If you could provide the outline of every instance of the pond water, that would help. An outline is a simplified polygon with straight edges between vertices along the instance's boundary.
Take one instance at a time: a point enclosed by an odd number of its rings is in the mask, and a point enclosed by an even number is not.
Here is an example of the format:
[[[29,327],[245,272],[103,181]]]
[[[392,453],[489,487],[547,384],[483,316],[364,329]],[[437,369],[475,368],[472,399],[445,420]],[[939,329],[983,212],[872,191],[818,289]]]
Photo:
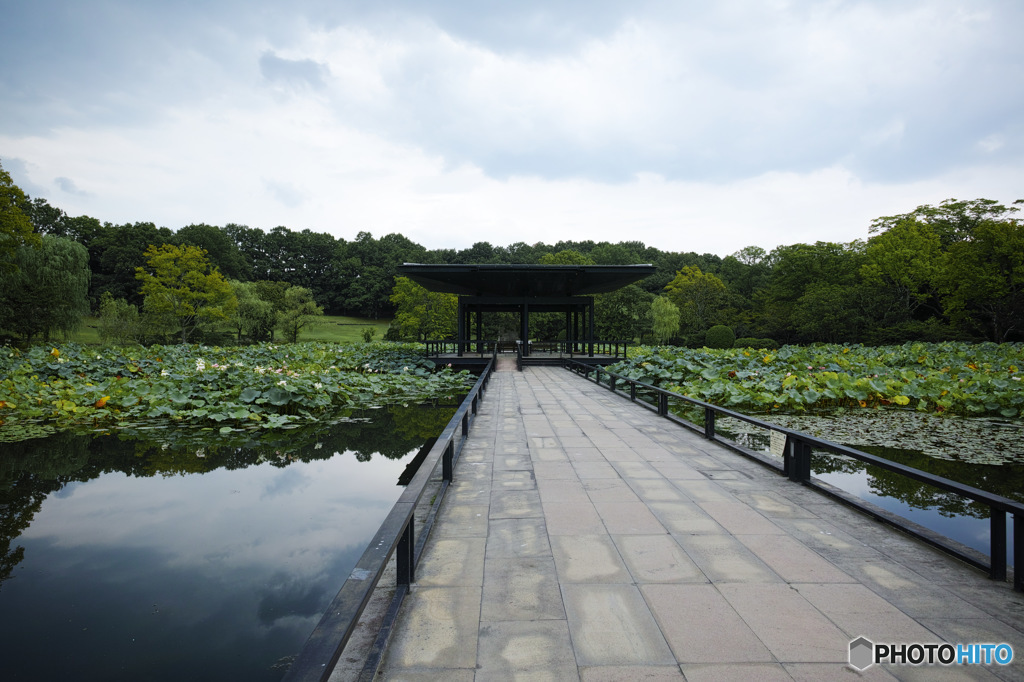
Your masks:
[[[171,429],[139,430],[130,434],[85,436],[65,434],[5,445],[0,463],[0,636],[6,653],[0,672],[4,680],[279,680],[402,491],[398,483],[410,460],[450,419],[454,408],[395,407],[354,414],[331,424],[279,433],[233,434],[225,443],[212,432]]]
[[[866,411],[825,415],[770,415],[768,421],[858,449],[871,454],[1024,503],[1024,423],[1014,421],[935,416],[906,411]],[[862,499],[983,553],[989,556],[991,540],[988,507],[889,471],[846,457],[815,451],[812,457],[812,472],[815,477]],[[722,419],[715,427],[745,446],[765,452],[770,452],[768,432],[736,420]],[[1008,519],[1008,561],[1012,564],[1012,519]]]

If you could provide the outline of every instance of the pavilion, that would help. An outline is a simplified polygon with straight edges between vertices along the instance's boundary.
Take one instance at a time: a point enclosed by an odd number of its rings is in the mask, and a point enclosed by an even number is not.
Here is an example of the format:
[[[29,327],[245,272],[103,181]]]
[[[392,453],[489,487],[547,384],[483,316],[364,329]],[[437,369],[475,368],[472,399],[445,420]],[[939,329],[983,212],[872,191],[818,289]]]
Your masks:
[[[604,265],[474,264],[442,265],[406,263],[398,268],[398,272],[431,291],[458,295],[458,327],[459,355],[467,345],[475,321],[475,336],[479,345],[482,334],[482,314],[490,312],[513,312],[519,315],[519,340],[526,342],[529,338],[529,319],[532,312],[561,312],[565,314],[566,346],[586,345],[590,356],[594,356],[595,332],[593,295],[611,292],[651,275],[657,269],[652,265]],[[524,355],[529,355],[530,345],[524,342],[521,347]]]

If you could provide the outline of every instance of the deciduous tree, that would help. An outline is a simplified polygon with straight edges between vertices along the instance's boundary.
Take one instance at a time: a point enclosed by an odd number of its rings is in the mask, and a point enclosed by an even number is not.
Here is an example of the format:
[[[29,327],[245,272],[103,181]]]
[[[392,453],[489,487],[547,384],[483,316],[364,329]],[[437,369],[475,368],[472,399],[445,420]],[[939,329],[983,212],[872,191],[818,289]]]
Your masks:
[[[109,292],[105,292],[101,298],[99,308],[99,333],[101,341],[121,344],[138,343],[142,336],[142,325],[137,306],[133,305],[122,299],[115,299]]]
[[[713,324],[719,321],[719,314],[727,299],[727,289],[723,281],[713,274],[702,272],[698,266],[686,266],[676,273],[676,277],[666,286],[667,296],[679,309],[681,325],[691,332],[705,331]]]
[[[286,340],[293,343],[297,341],[301,330],[317,322],[319,317],[323,317],[323,308],[317,305],[310,290],[304,287],[292,286],[285,291],[283,308],[278,315],[278,326],[281,330]]]
[[[986,220],[975,226],[971,239],[953,244],[946,253],[937,276],[937,280],[946,312],[955,323],[961,323],[995,342],[1004,342],[1024,330],[1024,225],[1017,221],[1009,220],[1002,221]]]
[[[456,295],[432,292],[406,277],[396,277],[390,300],[397,308],[394,324],[402,338],[418,340],[450,338],[454,336],[457,329],[458,300]]]
[[[13,268],[13,261],[16,250],[23,245],[39,245],[39,236],[33,233],[33,225],[25,210],[29,205],[28,198],[20,188],[14,184],[10,175],[0,166],[0,271]]]
[[[145,313],[158,325],[162,324],[178,333],[182,343],[186,343],[196,330],[217,321],[227,321],[237,308],[237,300],[230,285],[215,267],[209,262],[203,249],[190,245],[179,246],[165,244],[159,247],[151,246],[146,250],[147,266],[136,268],[136,278],[141,281]]]

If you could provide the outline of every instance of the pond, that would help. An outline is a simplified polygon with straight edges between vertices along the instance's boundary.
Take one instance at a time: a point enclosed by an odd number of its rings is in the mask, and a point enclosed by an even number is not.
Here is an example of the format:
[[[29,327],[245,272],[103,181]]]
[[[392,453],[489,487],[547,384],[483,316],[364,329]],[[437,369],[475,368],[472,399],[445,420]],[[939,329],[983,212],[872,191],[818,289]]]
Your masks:
[[[0,466],[0,633],[6,653],[1,675],[6,680],[66,679],[89,680],[279,680],[402,491],[398,482],[415,455],[442,430],[455,409],[408,405],[354,413],[328,424],[250,436],[236,433],[221,441],[212,430],[141,429],[128,433],[86,436],[61,433],[47,438],[4,445]]]
[[[1024,424],[1018,420],[1006,420],[927,415],[909,411],[864,410],[821,415],[770,415],[768,421],[864,451],[871,454],[1020,502],[1024,502]],[[983,553],[989,556],[991,540],[988,507],[897,474],[847,457],[815,451],[812,456],[812,473],[815,477],[862,499]],[[768,433],[764,430],[730,418],[716,422],[716,429],[747,447],[770,453]],[[1008,520],[1008,541],[1012,564],[1012,520]]]

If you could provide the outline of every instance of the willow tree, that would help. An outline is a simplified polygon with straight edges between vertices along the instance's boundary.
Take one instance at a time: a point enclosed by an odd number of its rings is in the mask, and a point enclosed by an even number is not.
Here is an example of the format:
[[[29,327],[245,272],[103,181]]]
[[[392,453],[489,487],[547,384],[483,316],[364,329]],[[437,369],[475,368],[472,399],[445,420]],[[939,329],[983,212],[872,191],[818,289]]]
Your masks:
[[[74,330],[89,311],[88,296],[90,276],[88,251],[81,245],[68,239],[46,236],[41,239],[38,246],[23,245],[16,248],[9,264],[15,266],[0,269],[0,327],[27,342],[38,336],[47,341],[56,331],[67,335]]]
[[[180,334],[181,343],[188,343],[190,335],[200,328],[229,319],[237,307],[237,300],[230,284],[208,260],[204,249],[187,245],[179,246],[164,244],[158,247],[152,245],[146,250],[147,266],[136,268],[136,278],[142,282],[143,306],[152,328],[168,329]]]
[[[652,309],[653,333],[657,343],[665,344],[678,333],[680,326],[680,312],[677,306],[665,296],[659,296],[652,301]]]

